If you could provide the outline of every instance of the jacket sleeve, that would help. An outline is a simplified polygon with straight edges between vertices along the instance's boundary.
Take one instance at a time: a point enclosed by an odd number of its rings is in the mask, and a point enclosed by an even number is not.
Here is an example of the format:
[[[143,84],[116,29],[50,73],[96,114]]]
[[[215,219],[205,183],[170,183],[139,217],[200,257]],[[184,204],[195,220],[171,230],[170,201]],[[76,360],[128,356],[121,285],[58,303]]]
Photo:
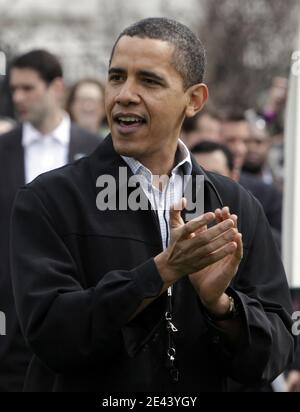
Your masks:
[[[26,187],[20,190],[15,202],[11,227],[11,255],[12,277],[17,311],[23,333],[33,352],[51,369],[60,373],[69,373],[73,370],[88,368],[110,362],[113,357],[117,358],[125,349],[121,331],[144,299],[159,295],[162,287],[162,281],[152,258],[131,271],[114,271],[99,275],[100,282],[94,287],[84,290],[79,282],[76,264],[63,240],[59,235],[51,216],[39,197],[32,189]]]
[[[292,334],[291,301],[285,273],[277,248],[274,243],[270,229],[261,206],[252,197],[249,204],[253,207],[247,208],[249,216],[244,216],[252,225],[252,230],[249,222],[246,226],[248,233],[244,232],[243,237],[246,241],[243,260],[229,290],[238,305],[243,326],[245,339],[241,346],[233,351],[229,346],[225,336],[221,329],[209,321],[209,328],[216,351],[229,376],[237,381],[247,383],[253,383],[261,381],[273,381],[291,362],[293,357],[295,338]],[[246,230],[242,226],[242,232]]]

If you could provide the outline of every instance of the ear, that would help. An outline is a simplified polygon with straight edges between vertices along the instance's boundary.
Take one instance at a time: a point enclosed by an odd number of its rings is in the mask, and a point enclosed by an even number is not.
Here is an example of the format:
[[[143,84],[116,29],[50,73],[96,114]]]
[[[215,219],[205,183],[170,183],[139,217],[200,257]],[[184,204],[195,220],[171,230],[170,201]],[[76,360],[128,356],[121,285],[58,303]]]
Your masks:
[[[55,94],[59,96],[63,95],[64,91],[64,82],[63,78],[57,77],[51,83],[51,87]]]
[[[188,96],[189,100],[188,105],[185,113],[187,118],[188,117],[192,117],[202,109],[206,102],[208,98],[209,94],[207,85],[203,83],[199,83],[190,87],[187,91]]]

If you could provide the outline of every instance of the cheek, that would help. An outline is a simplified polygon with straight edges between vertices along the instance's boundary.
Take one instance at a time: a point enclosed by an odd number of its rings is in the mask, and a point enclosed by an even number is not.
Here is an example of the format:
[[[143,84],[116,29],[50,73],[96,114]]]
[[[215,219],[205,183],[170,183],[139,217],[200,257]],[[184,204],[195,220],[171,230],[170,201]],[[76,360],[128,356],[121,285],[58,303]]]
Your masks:
[[[42,105],[42,101],[40,96],[39,94],[35,92],[30,92],[32,93],[28,93],[28,96],[27,94],[26,99],[31,106],[34,107],[38,108],[39,107]]]

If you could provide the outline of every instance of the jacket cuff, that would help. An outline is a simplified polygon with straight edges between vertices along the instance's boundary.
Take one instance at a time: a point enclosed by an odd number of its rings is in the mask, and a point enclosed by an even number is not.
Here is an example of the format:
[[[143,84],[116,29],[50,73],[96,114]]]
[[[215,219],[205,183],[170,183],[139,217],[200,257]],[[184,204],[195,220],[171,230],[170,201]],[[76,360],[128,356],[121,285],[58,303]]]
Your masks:
[[[216,346],[222,347],[222,352],[227,357],[231,357],[236,355],[237,349],[232,347],[224,330],[214,321],[208,315],[207,311],[202,307],[203,314],[207,324],[209,333],[212,343]],[[243,334],[244,338],[239,349],[238,350],[250,345],[251,340],[249,326],[247,316],[247,310],[246,303],[242,294],[230,287],[224,292],[233,298],[238,312],[238,319],[240,319],[242,323]]]
[[[153,258],[152,258],[147,261],[141,265],[134,269],[134,280],[136,284],[139,295],[142,300],[148,298],[152,298],[157,297],[160,293],[163,286],[163,282]]]

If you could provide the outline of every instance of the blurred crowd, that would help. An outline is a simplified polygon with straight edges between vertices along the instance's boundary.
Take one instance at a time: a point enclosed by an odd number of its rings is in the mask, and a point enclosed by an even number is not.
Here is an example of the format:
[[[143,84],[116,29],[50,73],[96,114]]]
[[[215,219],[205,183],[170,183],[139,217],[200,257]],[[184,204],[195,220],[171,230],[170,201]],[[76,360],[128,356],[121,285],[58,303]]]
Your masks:
[[[10,182],[17,181],[16,186],[29,182],[40,173],[62,165],[92,151],[96,146],[109,132],[105,117],[104,102],[105,80],[96,78],[83,78],[68,87],[64,84],[62,68],[54,56],[43,50],[36,50],[14,59],[1,87],[0,94],[0,159],[3,159],[1,167],[6,169],[5,176],[11,176],[5,181],[1,179],[0,195],[1,203],[6,199],[6,191],[10,190]],[[276,77],[265,91],[257,91],[257,104],[245,111],[235,107],[217,108],[213,101],[195,117],[186,119],[182,129],[182,139],[203,168],[219,173],[237,181],[255,196],[262,204],[272,229],[277,247],[281,249],[282,196],[284,184],[284,115],[287,98],[288,82],[286,78]],[[290,376],[289,390],[300,390],[300,372],[296,371],[293,380]],[[3,212],[3,204],[0,208],[8,221],[14,193],[12,193]],[[22,157],[9,156],[7,149],[14,141],[16,152],[22,153]],[[15,164],[18,158],[24,170],[20,173],[19,166]],[[7,260],[7,256],[0,255],[0,259]],[[43,136],[43,144],[39,145]]]

